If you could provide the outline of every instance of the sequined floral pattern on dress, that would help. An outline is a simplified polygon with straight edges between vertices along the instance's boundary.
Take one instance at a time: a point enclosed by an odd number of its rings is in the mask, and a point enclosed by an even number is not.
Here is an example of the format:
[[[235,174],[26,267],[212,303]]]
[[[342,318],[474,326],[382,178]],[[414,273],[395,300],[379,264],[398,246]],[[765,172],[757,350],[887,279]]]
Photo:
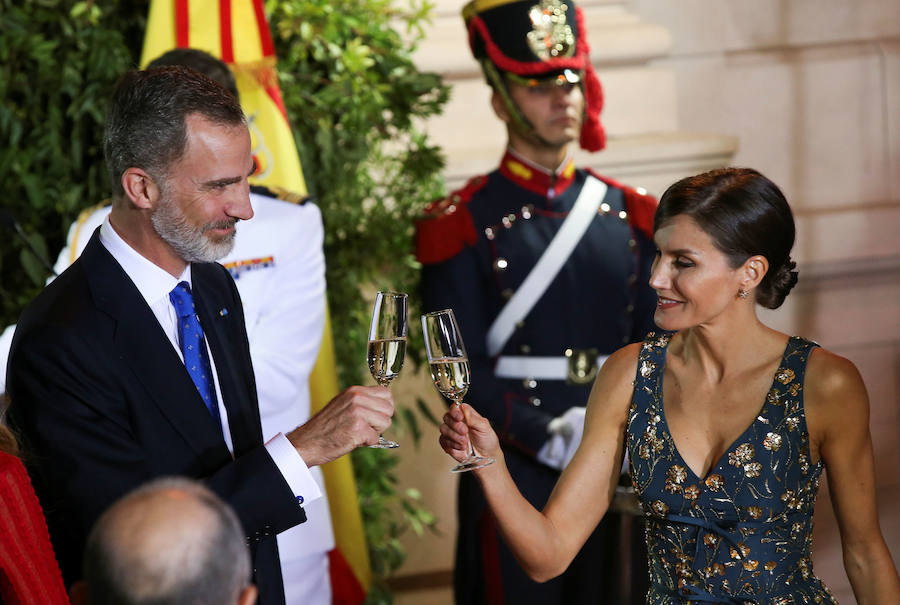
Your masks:
[[[662,385],[669,334],[650,334],[641,348],[627,428],[627,444],[631,461],[631,477],[647,520],[647,539],[651,585],[646,602],[650,605],[678,605],[696,602],[738,604],[832,604],[837,603],[822,582],[813,575],[811,557],[812,515],[823,463],[811,464],[808,435],[803,406],[803,379],[807,360],[814,343],[797,337],[790,338],[771,388],[756,419],[730,447],[705,478],[697,477],[680,456],[666,422],[662,398]]]

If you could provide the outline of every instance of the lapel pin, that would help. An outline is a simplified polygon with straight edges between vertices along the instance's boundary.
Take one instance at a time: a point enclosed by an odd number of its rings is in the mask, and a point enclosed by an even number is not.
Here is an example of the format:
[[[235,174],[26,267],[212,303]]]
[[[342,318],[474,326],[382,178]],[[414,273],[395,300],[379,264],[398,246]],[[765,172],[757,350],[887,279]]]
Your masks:
[[[224,317],[228,315],[228,311],[227,308],[223,308],[219,310],[219,315],[222,317]]]

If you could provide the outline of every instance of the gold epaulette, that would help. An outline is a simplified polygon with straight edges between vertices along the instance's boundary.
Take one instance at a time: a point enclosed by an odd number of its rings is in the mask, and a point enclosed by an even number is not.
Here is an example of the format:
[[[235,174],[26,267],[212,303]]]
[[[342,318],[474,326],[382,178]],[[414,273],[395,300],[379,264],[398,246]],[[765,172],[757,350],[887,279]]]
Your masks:
[[[73,264],[78,257],[78,242],[80,238],[82,229],[87,220],[97,211],[112,204],[110,199],[106,199],[95,205],[81,211],[75,222],[75,230],[72,239],[68,243],[70,256],[69,260],[69,264]]]
[[[311,199],[311,196],[304,194],[300,194],[282,187],[267,185],[251,185],[251,191],[258,194],[277,199],[293,204],[302,205]]]

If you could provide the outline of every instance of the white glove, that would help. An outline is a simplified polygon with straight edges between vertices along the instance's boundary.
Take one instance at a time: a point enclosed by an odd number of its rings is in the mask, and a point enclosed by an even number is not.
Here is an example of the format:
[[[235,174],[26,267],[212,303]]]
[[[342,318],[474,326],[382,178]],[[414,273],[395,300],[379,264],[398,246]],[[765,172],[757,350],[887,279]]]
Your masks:
[[[586,408],[577,406],[569,409],[562,415],[552,420],[548,425],[548,431],[550,438],[541,448],[537,454],[537,460],[560,471],[570,462],[581,442],[583,433]]]

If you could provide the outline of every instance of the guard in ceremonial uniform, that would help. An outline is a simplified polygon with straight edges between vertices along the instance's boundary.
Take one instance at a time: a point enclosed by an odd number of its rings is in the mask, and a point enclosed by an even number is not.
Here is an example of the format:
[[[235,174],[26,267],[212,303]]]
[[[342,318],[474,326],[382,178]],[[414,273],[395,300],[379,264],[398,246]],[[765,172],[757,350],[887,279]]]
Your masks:
[[[471,384],[466,401],[491,420],[501,439],[510,473],[525,497],[539,509],[544,506],[560,473],[580,442],[586,401],[599,364],[618,347],[641,340],[651,328],[656,296],[647,283],[655,251],[651,230],[656,201],[643,193],[573,165],[570,148],[577,139],[585,150],[598,151],[606,142],[599,119],[602,91],[589,60],[589,51],[581,13],[572,3],[560,0],[474,1],[463,9],[471,48],[493,90],[492,105],[499,118],[507,124],[508,147],[499,167],[488,175],[476,177],[446,199],[431,204],[417,227],[417,255],[423,265],[422,284],[425,310],[454,308],[470,358]],[[529,580],[501,540],[475,477],[467,472],[460,477],[459,528],[455,580],[457,604],[620,604],[618,538],[621,520],[609,513],[564,574],[542,585]],[[635,558],[642,563],[631,571],[638,584],[646,585],[646,561],[641,551]],[[644,590],[633,589],[635,603],[644,601]],[[640,524],[632,532],[643,542]]]

